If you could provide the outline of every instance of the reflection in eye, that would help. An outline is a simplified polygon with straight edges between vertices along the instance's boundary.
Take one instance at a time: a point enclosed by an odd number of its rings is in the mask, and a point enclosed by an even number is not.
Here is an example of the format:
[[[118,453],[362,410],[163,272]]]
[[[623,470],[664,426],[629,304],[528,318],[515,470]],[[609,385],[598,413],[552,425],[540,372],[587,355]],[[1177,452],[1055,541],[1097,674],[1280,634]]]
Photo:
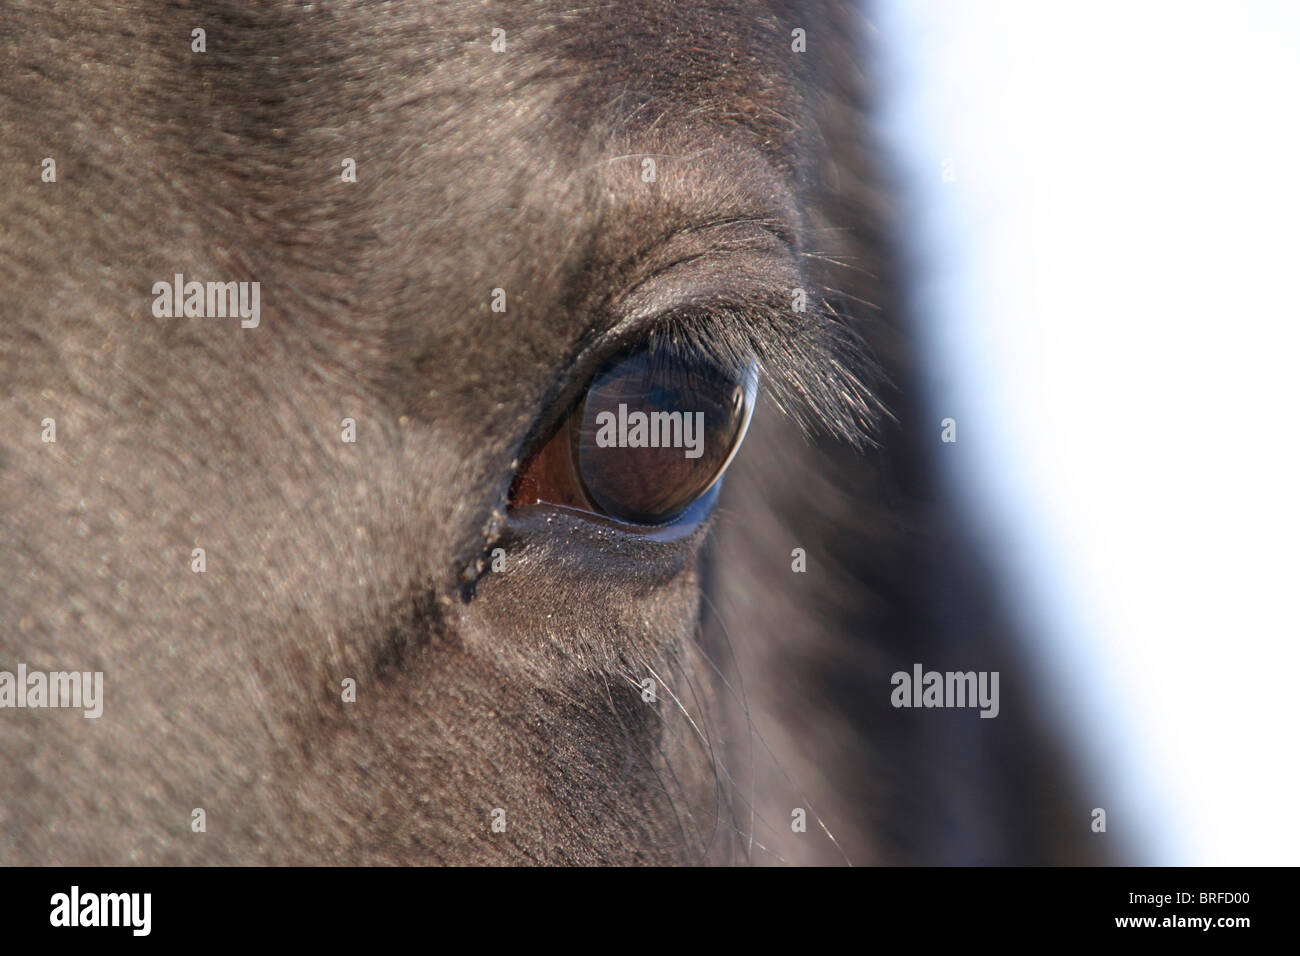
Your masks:
[[[753,366],[740,373],[726,369],[700,352],[643,344],[614,357],[593,377],[581,401],[548,442],[523,468],[511,491],[512,507],[545,502],[580,509],[632,524],[657,526],[672,523],[714,487],[739,447],[753,411],[757,378]]]

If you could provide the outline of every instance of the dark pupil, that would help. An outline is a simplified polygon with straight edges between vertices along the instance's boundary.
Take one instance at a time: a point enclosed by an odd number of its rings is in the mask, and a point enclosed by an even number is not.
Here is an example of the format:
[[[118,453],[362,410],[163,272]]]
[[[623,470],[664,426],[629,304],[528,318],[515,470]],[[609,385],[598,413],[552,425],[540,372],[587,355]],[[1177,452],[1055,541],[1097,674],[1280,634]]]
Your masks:
[[[749,380],[718,366],[703,355],[685,356],[667,348],[643,347],[615,358],[594,378],[585,397],[574,442],[578,473],[592,502],[613,517],[629,522],[656,524],[670,521],[708,490],[718,478],[746,424],[751,396]]]

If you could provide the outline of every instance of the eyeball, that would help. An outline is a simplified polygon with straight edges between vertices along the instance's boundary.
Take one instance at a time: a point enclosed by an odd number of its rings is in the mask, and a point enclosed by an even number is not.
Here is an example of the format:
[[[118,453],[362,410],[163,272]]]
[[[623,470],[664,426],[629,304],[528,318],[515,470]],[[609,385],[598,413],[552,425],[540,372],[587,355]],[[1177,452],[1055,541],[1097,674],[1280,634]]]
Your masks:
[[[698,350],[647,342],[614,356],[591,379],[580,401],[546,445],[525,465],[512,490],[513,506],[545,502],[592,512],[630,525],[659,526],[673,523],[714,488],[739,448],[752,416],[757,386],[757,369],[751,365],[740,371],[728,370]]]

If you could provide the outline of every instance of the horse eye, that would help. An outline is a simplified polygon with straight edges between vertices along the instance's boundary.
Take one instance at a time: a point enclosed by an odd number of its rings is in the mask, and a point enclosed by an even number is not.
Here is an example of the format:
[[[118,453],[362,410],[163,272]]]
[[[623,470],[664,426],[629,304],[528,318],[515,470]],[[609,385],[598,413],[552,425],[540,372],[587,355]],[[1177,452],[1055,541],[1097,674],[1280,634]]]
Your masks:
[[[581,400],[542,449],[525,464],[511,490],[511,506],[546,503],[587,511],[629,524],[659,526],[672,523],[713,490],[738,449],[752,415],[758,374],[753,366],[739,372],[721,366],[703,354],[675,346],[646,344],[619,354],[604,365],[590,381]]]

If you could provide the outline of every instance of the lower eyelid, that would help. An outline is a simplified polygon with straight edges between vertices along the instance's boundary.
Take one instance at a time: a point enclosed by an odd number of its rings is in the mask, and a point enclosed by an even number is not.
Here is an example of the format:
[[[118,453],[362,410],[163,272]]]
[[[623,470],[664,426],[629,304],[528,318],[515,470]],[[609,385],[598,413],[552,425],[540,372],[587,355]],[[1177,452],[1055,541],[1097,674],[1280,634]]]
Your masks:
[[[700,528],[711,516],[722,486],[720,479],[707,491],[672,521],[662,525],[633,525],[586,509],[544,502],[515,506],[512,510],[517,516],[533,513],[561,513],[580,518],[585,522],[603,525],[618,532],[653,541],[667,543],[678,541],[696,534]]]

